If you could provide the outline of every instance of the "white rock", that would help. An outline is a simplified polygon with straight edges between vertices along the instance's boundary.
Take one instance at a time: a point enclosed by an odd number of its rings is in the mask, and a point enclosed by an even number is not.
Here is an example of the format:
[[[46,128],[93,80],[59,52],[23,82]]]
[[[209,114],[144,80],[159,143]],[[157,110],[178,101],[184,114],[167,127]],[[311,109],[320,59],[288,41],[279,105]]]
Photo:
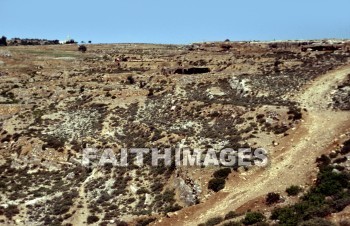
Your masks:
[[[148,205],[152,204],[153,200],[152,201],[152,196],[150,194],[146,194],[145,197],[145,202],[143,202],[147,205]]]
[[[130,191],[135,194],[137,192],[138,188],[134,185],[130,185]]]
[[[336,169],[335,169],[333,169],[332,172],[338,174],[342,173],[338,170]]]
[[[73,172],[72,172],[68,174],[67,177],[69,179],[73,179],[75,177],[75,173]]]

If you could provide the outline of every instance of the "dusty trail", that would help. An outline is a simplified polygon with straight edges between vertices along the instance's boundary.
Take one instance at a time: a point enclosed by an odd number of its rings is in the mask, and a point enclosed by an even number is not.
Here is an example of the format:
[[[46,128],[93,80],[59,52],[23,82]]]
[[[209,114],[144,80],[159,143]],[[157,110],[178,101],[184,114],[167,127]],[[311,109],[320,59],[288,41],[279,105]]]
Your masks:
[[[157,225],[188,225],[192,226],[206,221],[207,219],[218,216],[222,216],[230,210],[234,210],[253,199],[263,196],[272,191],[279,192],[283,192],[288,186],[296,184],[301,185],[310,184],[317,171],[315,163],[315,159],[327,150],[336,138],[349,131],[350,125],[350,113],[343,111],[335,111],[328,108],[328,106],[331,101],[330,93],[332,89],[345,79],[350,72],[350,65],[346,66],[323,75],[319,77],[305,88],[305,89],[298,97],[297,101],[304,107],[308,109],[308,113],[299,127],[294,133],[289,136],[283,138],[279,141],[280,145],[270,151],[271,155],[271,164],[267,168],[249,172],[247,175],[241,175],[235,178],[230,178],[224,190],[218,193],[213,195],[203,203],[183,210],[169,218],[164,218],[154,224]]]
[[[82,183],[79,189],[79,196],[81,203],[82,207],[81,208],[77,208],[77,204],[79,204],[80,203],[76,203],[75,209],[76,211],[73,215],[70,221],[71,224],[74,225],[87,225],[86,222],[87,216],[88,218],[89,212],[88,203],[86,197],[86,193],[85,188],[86,190],[86,185],[89,181],[90,179],[94,177],[94,175],[95,171],[93,171],[90,176],[86,178],[84,182]]]

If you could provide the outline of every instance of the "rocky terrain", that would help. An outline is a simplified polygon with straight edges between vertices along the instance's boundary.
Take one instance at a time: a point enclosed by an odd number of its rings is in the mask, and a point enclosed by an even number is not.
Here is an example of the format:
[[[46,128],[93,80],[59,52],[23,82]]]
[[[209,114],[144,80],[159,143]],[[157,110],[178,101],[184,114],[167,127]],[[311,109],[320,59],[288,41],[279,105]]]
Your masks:
[[[293,225],[324,219],[337,224],[349,218],[349,182],[350,160],[349,154],[350,124],[350,41],[326,40],[301,42],[227,42],[197,43],[190,45],[113,44],[87,45],[87,52],[78,51],[78,45],[0,46],[0,225],[242,225],[258,224]],[[146,156],[147,165],[141,167],[132,163],[127,167],[114,167],[110,165],[92,167],[82,166],[82,150],[88,146],[102,150],[110,148],[119,156],[121,148],[144,147],[170,148],[183,147],[220,150],[227,147],[235,149],[249,147],[253,149],[261,147],[268,150],[270,163],[266,168],[234,166],[229,168],[221,166],[202,167],[150,166],[150,156]],[[285,208],[303,201],[312,189],[317,190],[331,208],[325,213],[318,215],[311,211],[308,216],[287,221],[275,208]],[[298,185],[298,192],[298,196],[288,196],[285,190]],[[318,187],[340,182],[338,187],[318,191]],[[333,207],[340,199],[342,206]]]

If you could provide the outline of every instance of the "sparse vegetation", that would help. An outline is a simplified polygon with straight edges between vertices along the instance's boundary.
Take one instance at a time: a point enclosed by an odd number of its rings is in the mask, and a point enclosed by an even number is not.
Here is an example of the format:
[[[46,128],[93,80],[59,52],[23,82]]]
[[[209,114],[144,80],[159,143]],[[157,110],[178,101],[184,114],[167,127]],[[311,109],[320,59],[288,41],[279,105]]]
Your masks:
[[[288,207],[280,208],[275,209],[272,213],[271,219],[278,219],[282,225],[296,225],[300,223],[305,219],[311,219],[319,217],[324,217],[328,215],[333,212],[338,212],[344,209],[348,205],[350,204],[350,198],[349,193],[344,190],[349,186],[349,181],[350,175],[347,173],[336,173],[332,171],[334,167],[329,166],[325,167],[321,167],[321,171],[319,172],[316,186],[312,188],[303,196],[301,201],[294,205]],[[326,201],[327,196],[333,197],[331,201]],[[312,222],[316,222],[316,220]]]
[[[17,205],[10,205],[6,208],[0,207],[0,215],[5,215],[8,219],[12,219],[15,216],[20,213],[20,212]]]
[[[337,135],[348,136],[345,132],[338,134],[339,128],[347,128],[346,119],[336,120],[346,116],[348,82],[343,82],[335,85],[331,79],[344,76],[328,76],[330,71],[337,73],[337,66],[345,66],[350,54],[342,49],[316,52],[302,48],[313,43],[288,42],[267,43],[229,42],[197,43],[190,46],[172,45],[125,44],[111,45],[56,45],[56,40],[42,40],[8,39],[9,46],[0,50],[1,63],[0,78],[0,138],[1,146],[0,167],[0,213],[5,220],[0,223],[8,225],[7,221],[28,218],[39,225],[69,225],[73,218],[81,224],[116,225],[128,225],[118,219],[127,219],[133,224],[146,225],[160,218],[166,224],[176,218],[181,223],[193,222],[198,210],[208,209],[208,214],[231,198],[238,210],[229,205],[224,210],[236,210],[221,216],[210,215],[211,219],[201,225],[266,225],[271,223],[281,225],[328,224],[319,219],[342,210],[349,205],[349,173],[346,154],[350,153],[350,141],[346,142],[340,149],[317,159],[320,172],[314,186],[301,194],[300,186],[290,186],[282,196],[263,186],[280,183],[271,179],[292,180],[296,177],[308,178],[312,166],[309,152],[322,151],[304,148],[301,142],[315,144],[314,148],[340,145]],[[94,166],[99,160],[91,160],[86,168],[81,166],[82,150],[92,147],[97,148],[99,154],[110,148],[119,161],[121,147],[151,147],[164,148],[185,147],[218,150],[224,148],[238,149],[245,147],[255,149],[263,144],[272,145],[274,151],[270,152],[272,167],[261,168],[257,166],[241,167],[237,164],[195,168],[179,167],[174,164],[168,166],[162,163],[157,167],[152,167],[151,154],[144,155],[145,166],[134,165],[135,155],[128,156],[129,165],[125,167],[114,166],[110,163],[103,166]],[[267,194],[265,202],[260,200],[245,217],[241,215],[247,205],[256,198],[255,189],[263,189],[258,194]],[[182,214],[188,212],[177,210],[201,203],[185,218]],[[268,210],[279,206],[272,213],[272,219],[264,220],[270,214],[254,212]],[[332,135],[322,133],[321,125],[332,130]],[[318,94],[318,80],[327,94]],[[312,131],[303,136],[308,126],[312,126]],[[299,95],[311,92],[310,99]],[[342,111],[332,111],[332,118],[327,115],[332,108]],[[255,161],[254,157],[247,156],[247,161]],[[38,45],[33,48],[23,45]],[[342,47],[347,48],[345,40]],[[221,194],[212,194],[224,190]],[[202,219],[210,218],[206,214]],[[49,44],[56,46],[40,46]]]

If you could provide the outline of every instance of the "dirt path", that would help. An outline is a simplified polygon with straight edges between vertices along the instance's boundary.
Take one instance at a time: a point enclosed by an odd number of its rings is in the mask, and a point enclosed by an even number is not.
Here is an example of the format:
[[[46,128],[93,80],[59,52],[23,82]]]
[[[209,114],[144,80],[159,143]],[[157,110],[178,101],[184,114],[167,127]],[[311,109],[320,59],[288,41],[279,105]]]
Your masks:
[[[88,183],[90,179],[94,177],[94,172],[96,171],[93,171],[90,176],[86,178],[84,182],[81,185],[79,191],[79,203],[75,203],[78,204],[81,202],[82,207],[80,208],[77,207],[77,204],[75,208],[76,211],[70,220],[70,223],[73,225],[88,225],[85,223],[89,214],[88,203],[86,199],[86,192],[85,192],[87,181]]]
[[[321,76],[306,88],[304,92],[300,96],[297,101],[305,105],[306,108],[314,112],[321,110],[327,110],[328,105],[331,101],[331,97],[329,94],[332,88],[336,87],[338,84],[346,79],[347,75],[350,74],[350,65],[348,65],[339,69],[326,74]]]
[[[343,81],[350,72],[350,65],[344,67],[321,76],[316,80],[306,87],[297,100],[302,106],[307,108],[308,112],[304,120],[293,134],[283,138],[279,141],[280,145],[270,151],[271,155],[270,159],[271,163],[267,168],[250,171],[245,175],[230,177],[225,189],[213,195],[203,203],[185,209],[179,212],[170,218],[163,218],[154,225],[187,225],[192,226],[204,222],[210,218],[224,215],[228,212],[236,209],[251,200],[266,195],[269,191],[282,192],[291,185],[303,185],[310,184],[317,172],[315,163],[315,159],[330,148],[335,138],[349,131],[350,125],[350,113],[342,111],[334,111],[327,108],[331,100],[330,93],[333,87]]]

